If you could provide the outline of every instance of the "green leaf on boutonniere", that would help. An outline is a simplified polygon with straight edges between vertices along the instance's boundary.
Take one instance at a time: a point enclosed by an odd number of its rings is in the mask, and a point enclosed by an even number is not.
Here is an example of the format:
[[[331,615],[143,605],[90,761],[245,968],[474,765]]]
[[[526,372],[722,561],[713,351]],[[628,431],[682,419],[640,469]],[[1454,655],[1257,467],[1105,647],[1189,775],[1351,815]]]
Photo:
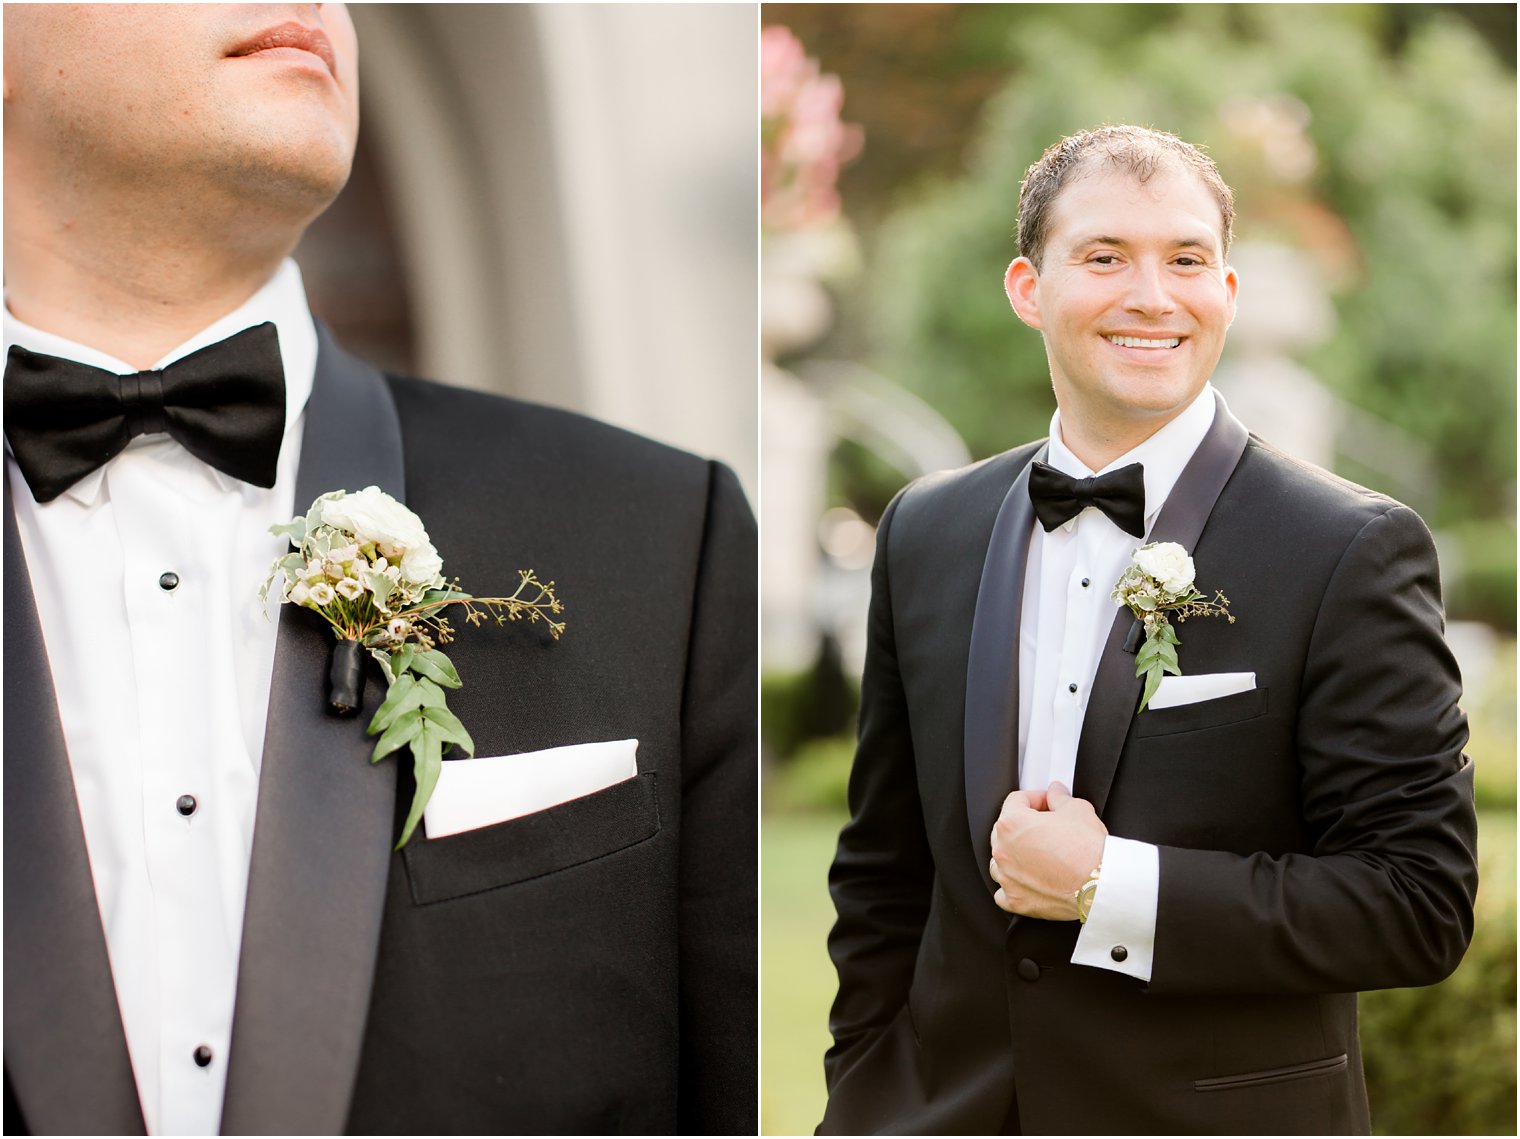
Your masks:
[[[462,683],[454,667],[446,655],[436,650],[418,651],[412,659],[410,667],[415,672],[443,686],[451,688],[460,688]]]
[[[404,644],[395,650],[388,654],[388,663],[392,681],[406,673],[417,650],[414,645]]]
[[[397,583],[390,578],[386,573],[366,569],[360,571],[360,580],[364,586],[374,597],[374,605],[382,608],[388,605],[397,588]]]
[[[1159,666],[1170,672],[1178,673],[1178,663],[1176,649],[1173,645],[1159,640],[1149,641],[1137,656],[1136,671],[1137,675],[1153,666]]]
[[[423,695],[418,689],[418,681],[410,675],[402,674],[390,686],[386,697],[376,712],[367,729],[368,734],[376,734],[387,730],[391,724],[401,713],[420,707]]]
[[[410,746],[414,757],[414,777],[416,785],[416,792],[399,840],[394,849],[399,850],[408,841],[422,816],[423,810],[432,793],[441,772],[442,752],[446,742],[443,729],[424,717],[421,730]]]
[[[1158,688],[1162,675],[1162,668],[1157,663],[1144,671],[1145,683],[1141,701],[1137,712],[1143,712]]]
[[[1157,690],[1164,674],[1181,675],[1177,652],[1178,641],[1175,632],[1167,622],[1163,621],[1150,631],[1136,657],[1136,675],[1145,677],[1145,684],[1137,714],[1144,711]]]
[[[270,533],[277,537],[285,537],[294,545],[298,547],[302,544],[307,534],[307,520],[303,517],[297,517],[287,523],[270,526]]]
[[[398,715],[381,735],[372,753],[371,763],[375,763],[399,748],[412,742],[423,729],[423,709],[413,708]]]
[[[441,704],[424,708],[421,713],[424,718],[443,732],[447,740],[460,746],[471,758],[474,754],[473,740],[462,723],[446,706]]]
[[[472,595],[461,591],[448,589],[433,589],[427,591],[423,596],[421,604],[426,606],[442,602],[449,602],[469,600],[473,600]]]
[[[389,666],[396,675],[387,696],[368,727],[369,734],[381,733],[371,756],[374,763],[402,747],[409,747],[413,755],[416,792],[397,849],[409,841],[439,776],[444,749],[458,744],[469,756],[474,754],[474,741],[460,720],[447,708],[445,690],[431,677],[432,672],[453,680],[453,687],[460,684],[448,658],[435,650],[419,652],[408,646],[390,656]]]

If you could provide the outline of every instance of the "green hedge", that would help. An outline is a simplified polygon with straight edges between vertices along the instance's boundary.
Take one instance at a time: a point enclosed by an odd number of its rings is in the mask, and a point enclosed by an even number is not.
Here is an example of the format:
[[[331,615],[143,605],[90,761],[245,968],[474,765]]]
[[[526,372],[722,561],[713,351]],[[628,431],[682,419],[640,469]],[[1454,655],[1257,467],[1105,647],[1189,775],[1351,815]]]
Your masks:
[[[1516,916],[1514,886],[1514,814],[1487,811],[1480,816],[1481,843],[1484,853],[1478,924],[1472,944],[1458,970],[1443,983],[1425,988],[1381,990],[1360,997],[1361,1039],[1375,1133],[1391,1135],[1515,1135],[1516,1126]]]

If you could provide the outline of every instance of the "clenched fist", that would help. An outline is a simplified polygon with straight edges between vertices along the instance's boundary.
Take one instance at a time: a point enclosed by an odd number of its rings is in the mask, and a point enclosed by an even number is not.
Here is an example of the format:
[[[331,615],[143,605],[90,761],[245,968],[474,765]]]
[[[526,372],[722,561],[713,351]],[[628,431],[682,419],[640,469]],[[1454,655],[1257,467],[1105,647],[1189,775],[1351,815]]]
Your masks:
[[[1061,782],[1052,782],[1047,791],[1015,791],[1006,798],[991,835],[992,855],[990,874],[1000,887],[995,896],[996,905],[1009,912],[1048,920],[1076,920],[1078,916],[1075,894],[1101,860],[1107,830],[1088,801],[1074,797]]]

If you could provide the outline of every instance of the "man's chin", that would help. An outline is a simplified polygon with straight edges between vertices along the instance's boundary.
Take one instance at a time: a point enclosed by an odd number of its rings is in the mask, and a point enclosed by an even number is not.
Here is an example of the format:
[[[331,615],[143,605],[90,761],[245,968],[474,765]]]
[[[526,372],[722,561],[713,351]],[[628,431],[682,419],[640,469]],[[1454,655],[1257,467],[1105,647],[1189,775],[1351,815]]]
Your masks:
[[[1175,416],[1191,404],[1208,383],[1206,379],[1200,382],[1120,385],[1109,393],[1112,413],[1117,417],[1128,418],[1137,422],[1165,420]]]
[[[229,163],[287,168],[297,180],[316,183],[338,177],[340,189],[355,152],[358,128],[357,117],[334,86],[309,79],[296,83],[245,84],[227,93],[226,113],[219,117],[223,133],[221,149]]]
[[[328,129],[277,135],[267,131],[250,139],[240,152],[216,168],[202,168],[202,174],[221,183],[229,195],[245,200],[248,208],[263,214],[274,212],[311,217],[328,207],[347,183],[354,155],[352,145]]]

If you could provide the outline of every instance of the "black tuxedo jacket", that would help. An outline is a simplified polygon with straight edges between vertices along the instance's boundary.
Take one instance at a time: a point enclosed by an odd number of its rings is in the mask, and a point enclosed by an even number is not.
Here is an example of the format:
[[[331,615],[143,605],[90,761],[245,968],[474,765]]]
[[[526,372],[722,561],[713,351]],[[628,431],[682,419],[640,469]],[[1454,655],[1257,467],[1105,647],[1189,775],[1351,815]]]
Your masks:
[[[755,529],[741,491],[727,469],[572,414],[417,381],[387,378],[337,348],[324,331],[304,435],[296,509],[328,490],[379,484],[422,516],[450,574],[480,595],[512,590],[519,566],[556,580],[570,627],[557,643],[538,625],[461,627],[448,651],[465,683],[449,700],[484,756],[628,737],[639,739],[637,778],[523,818],[431,841],[420,830],[400,854],[391,852],[413,788],[402,754],[371,767],[364,725],[384,692],[377,667],[370,673],[366,713],[340,720],[324,709],[331,632],[290,606],[282,613],[260,787],[222,1128],[225,1133],[753,1133],[756,1125]],[[45,653],[11,510],[7,509],[5,557],[5,1051],[7,1132],[143,1133]]]
[[[1404,506],[1284,456],[1248,435],[1223,408],[1158,518],[1150,540],[1181,542],[1194,556],[1201,591],[1224,590],[1237,621],[1189,620],[1179,629],[1183,673],[1256,672],[1255,691],[1139,714],[1132,617],[1116,610],[1080,737],[1073,793],[1092,802],[1112,834],[1159,845],[1159,891],[1152,981],[1069,963],[1079,926],[1012,916],[994,906],[989,832],[1005,795],[1016,787],[1020,587],[1033,519],[1026,474],[1040,443],[910,485],[893,503],[879,528],[857,757],[850,782],[851,820],[843,832],[829,882],[839,916],[829,944],[841,980],[830,1023],[836,1040],[825,1061],[830,1094],[823,1133],[1365,1133],[1369,1127],[1356,1030],[1356,990],[1433,983],[1456,967],[1472,931],[1475,825],[1457,668],[1445,645],[1434,549],[1423,523]]]

